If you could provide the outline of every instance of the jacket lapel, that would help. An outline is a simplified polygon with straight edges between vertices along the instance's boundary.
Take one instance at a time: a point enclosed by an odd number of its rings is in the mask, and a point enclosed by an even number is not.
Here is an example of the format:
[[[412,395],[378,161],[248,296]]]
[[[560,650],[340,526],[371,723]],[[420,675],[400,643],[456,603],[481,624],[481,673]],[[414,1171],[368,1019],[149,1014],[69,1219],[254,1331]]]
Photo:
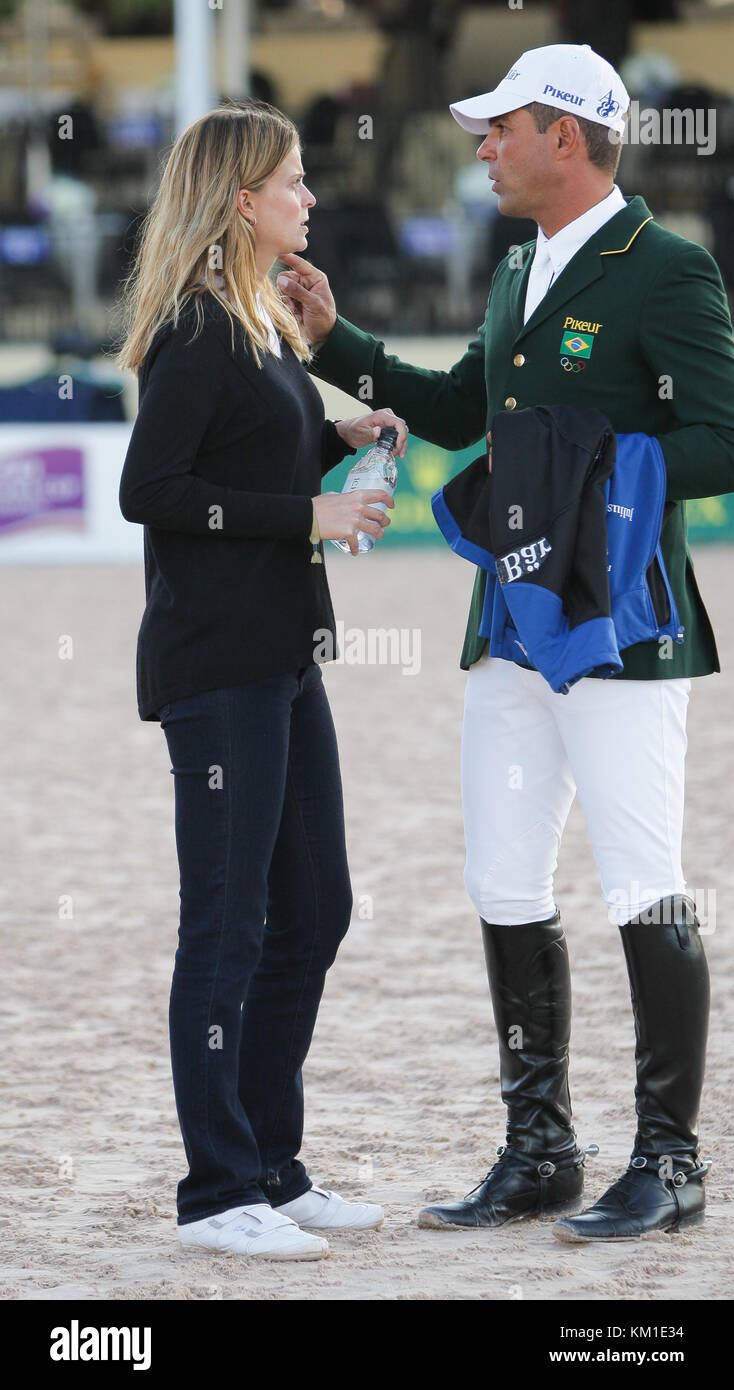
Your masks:
[[[522,325],[522,311],[517,314],[518,328],[516,343],[587,286],[605,274],[604,256],[621,253],[627,250],[641,229],[652,217],[643,199],[635,195],[625,209],[621,209],[588,240],[571,259],[540,302],[526,324]],[[525,287],[528,279],[523,275]]]
[[[522,329],[525,299],[530,271],[534,257],[534,243],[527,243],[522,249],[528,252],[521,269],[517,269],[514,273],[511,281],[508,299],[513,331],[516,335]]]

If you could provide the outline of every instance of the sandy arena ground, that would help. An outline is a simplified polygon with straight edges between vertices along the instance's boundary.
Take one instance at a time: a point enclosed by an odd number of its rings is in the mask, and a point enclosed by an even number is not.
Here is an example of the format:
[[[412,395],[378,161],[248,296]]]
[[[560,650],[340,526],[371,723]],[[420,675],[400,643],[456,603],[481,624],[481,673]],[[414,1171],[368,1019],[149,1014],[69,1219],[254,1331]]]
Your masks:
[[[690,714],[685,864],[689,885],[716,890],[717,930],[706,939],[714,986],[708,1068],[702,1115],[702,1148],[715,1159],[708,1181],[709,1221],[692,1233],[611,1247],[562,1248],[538,1221],[477,1233],[419,1231],[414,1216],[425,1201],[463,1195],[483,1177],[504,1134],[496,1049],[477,919],[464,890],[459,754],[464,682],[458,663],[473,570],[447,551],[390,551],[389,539],[370,559],[328,555],[335,610],[347,627],[421,628],[421,673],[404,676],[399,665],[333,665],[324,671],[339,734],[356,905],[352,927],[330,976],[306,1073],[307,1119],[303,1156],[316,1183],[382,1202],[388,1216],[381,1232],[333,1236],[329,1260],[304,1266],[249,1264],[232,1256],[186,1255],[176,1243],[174,1189],[185,1168],[169,1070],[167,1005],[178,918],[178,881],[173,830],[173,783],[161,728],[138,720],[134,692],[134,647],[143,601],[143,567],[3,567],[0,606],[6,658],[0,695],[4,752],[2,921],[4,948],[2,1109],[5,1123],[0,1292],[6,1299],[243,1299],[725,1299],[734,1293],[728,1213],[731,1186],[731,1037],[734,789],[734,549],[704,548],[696,553],[698,578],[718,635],[723,674],[694,682]],[[569,940],[575,989],[571,1084],[579,1137],[602,1148],[588,1170],[587,1193],[592,1201],[625,1166],[633,1135],[633,1031],[626,976],[617,929],[608,924],[583,819],[575,806],[567,829],[556,886]],[[57,659],[62,634],[73,637],[73,660]],[[62,894],[73,899],[73,918],[58,917]]]

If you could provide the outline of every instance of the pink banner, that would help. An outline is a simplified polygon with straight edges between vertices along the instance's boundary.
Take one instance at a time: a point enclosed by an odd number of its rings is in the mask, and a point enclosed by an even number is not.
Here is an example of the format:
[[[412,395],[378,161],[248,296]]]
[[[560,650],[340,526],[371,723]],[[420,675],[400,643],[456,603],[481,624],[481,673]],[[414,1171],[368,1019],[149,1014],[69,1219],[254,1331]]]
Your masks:
[[[10,531],[25,530],[56,525],[82,530],[85,526],[83,472],[83,454],[80,448],[30,448],[0,455],[0,537]]]

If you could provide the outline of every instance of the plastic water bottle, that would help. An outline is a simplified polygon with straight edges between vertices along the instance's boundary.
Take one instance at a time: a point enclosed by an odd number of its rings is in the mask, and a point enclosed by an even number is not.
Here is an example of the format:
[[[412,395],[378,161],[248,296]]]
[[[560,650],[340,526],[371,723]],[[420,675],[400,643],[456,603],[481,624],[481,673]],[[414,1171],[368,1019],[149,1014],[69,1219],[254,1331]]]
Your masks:
[[[397,482],[397,466],[394,456],[394,450],[397,439],[397,430],[393,427],[384,427],[380,431],[377,441],[351,469],[342,489],[342,494],[358,490],[385,490],[392,496]],[[358,531],[358,553],[367,553],[374,547],[375,537],[371,534]],[[348,540],[333,540],[333,544],[346,553],[351,554]],[[386,512],[386,504],[382,502],[375,502],[369,504]]]

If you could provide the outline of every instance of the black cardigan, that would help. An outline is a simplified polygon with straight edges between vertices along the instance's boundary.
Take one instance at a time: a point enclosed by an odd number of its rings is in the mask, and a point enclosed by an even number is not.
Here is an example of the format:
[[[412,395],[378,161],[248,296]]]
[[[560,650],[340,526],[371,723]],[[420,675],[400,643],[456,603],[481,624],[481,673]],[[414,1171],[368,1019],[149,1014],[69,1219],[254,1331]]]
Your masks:
[[[160,706],[181,697],[295,671],[314,661],[315,631],[322,628],[336,634],[325,564],[311,564],[312,497],[321,493],[321,477],[349,452],[332,422],[325,420],[322,399],[300,360],[281,339],[282,360],[269,352],[259,369],[242,341],[244,329],[235,319],[235,350],[232,354],[230,322],[225,310],[208,291],[203,293],[204,327],[191,343],[196,324],[193,306],[187,306],[175,331],[169,324],[157,333],[140,368],[138,409],[123,467],[118,498],[122,514],[128,521],[143,523],[146,602],[137,643],[137,701],[141,720],[158,720]]]

